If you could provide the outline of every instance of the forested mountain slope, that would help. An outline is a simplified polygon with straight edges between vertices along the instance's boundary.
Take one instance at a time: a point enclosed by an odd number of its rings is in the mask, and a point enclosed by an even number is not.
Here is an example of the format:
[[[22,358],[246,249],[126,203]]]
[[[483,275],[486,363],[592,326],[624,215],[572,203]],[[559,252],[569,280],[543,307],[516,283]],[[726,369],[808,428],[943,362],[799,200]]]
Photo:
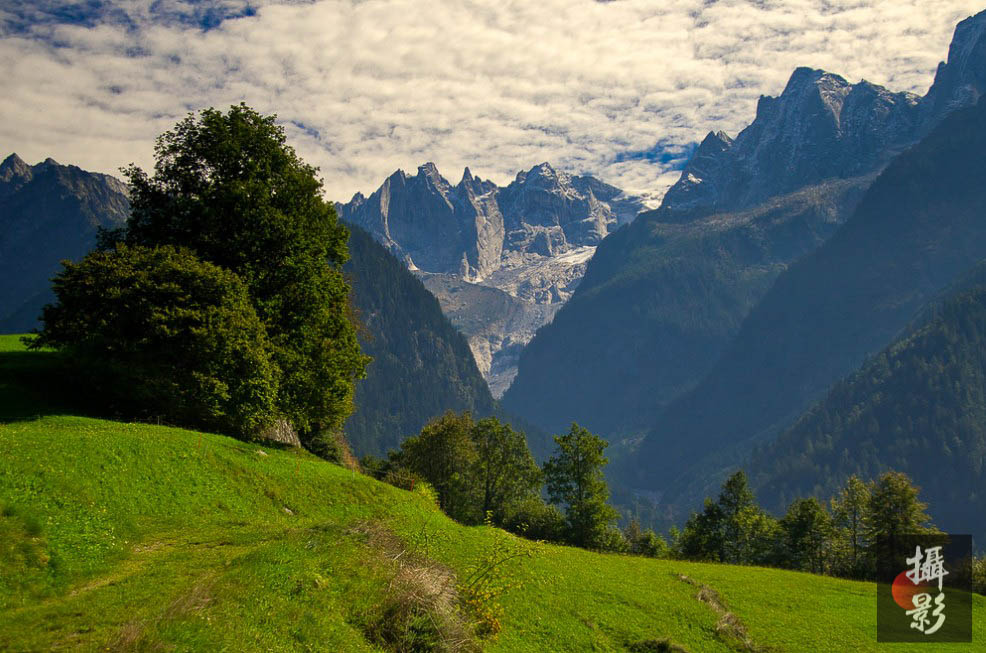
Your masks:
[[[949,532],[972,533],[978,542],[986,541],[986,285],[958,293],[932,311],[929,321],[867,361],[862,368],[838,383],[777,440],[757,450],[747,469],[762,501],[775,511],[797,497],[811,495],[828,496],[852,474],[869,480],[890,469],[906,472],[922,489],[922,498],[933,506],[937,526]]]
[[[783,429],[831,384],[860,365],[866,357],[887,345],[915,316],[919,309],[986,256],[986,155],[986,102],[949,116],[927,138],[893,162],[868,190],[851,219],[822,247],[787,270],[748,317],[739,334],[700,385],[669,407],[642,445],[637,470],[637,483],[669,492],[665,499],[674,501],[694,479],[716,483],[710,471],[735,462],[736,452]],[[692,499],[705,489],[687,492]]]
[[[886,164],[951,112],[974,103],[983,91],[986,59],[976,55],[986,48],[986,11],[957,25],[946,63],[941,64],[931,89],[924,98],[908,93],[895,93],[864,80],[854,84],[828,71],[798,68],[778,98],[761,97],[752,123],[735,137],[712,131],[701,144],[658,210],[643,214],[633,223],[602,241],[571,301],[538,333],[520,357],[517,377],[503,399],[506,409],[552,430],[573,418],[611,437],[635,436],[654,427],[660,411],[707,375],[747,314],[786,267],[823,243],[852,213],[862,191]]]
[[[345,434],[357,454],[382,454],[398,445],[405,436],[417,433],[428,420],[447,411],[472,411],[478,418],[494,413],[493,399],[464,338],[443,314],[438,302],[422,283],[367,233],[358,227],[349,226],[351,234],[349,242],[350,260],[343,268],[352,286],[352,300],[364,329],[360,338],[363,351],[373,357],[364,380],[357,382],[354,414],[346,421]]]

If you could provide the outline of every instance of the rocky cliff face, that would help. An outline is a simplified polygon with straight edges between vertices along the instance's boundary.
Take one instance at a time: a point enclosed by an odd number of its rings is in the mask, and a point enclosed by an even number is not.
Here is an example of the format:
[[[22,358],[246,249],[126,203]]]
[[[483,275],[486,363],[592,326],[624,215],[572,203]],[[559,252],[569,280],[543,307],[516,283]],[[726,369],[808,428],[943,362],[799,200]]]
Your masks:
[[[939,64],[933,85],[922,101],[922,135],[928,132],[952,111],[975,105],[986,90],[986,10],[960,22],[956,27],[949,49],[947,61]]]
[[[644,207],[640,201],[597,179],[558,172],[545,162],[520,174],[505,188],[473,176],[467,167],[459,183],[453,187],[431,163],[426,163],[412,177],[398,169],[369,198],[358,194],[347,204],[337,206],[343,220],[363,227],[412,270],[419,272],[439,298],[453,322],[467,335],[478,364],[498,397],[516,373],[516,357],[520,349],[569,297],[577,286],[598,243],[616,227],[632,220]],[[505,301],[510,305],[510,319],[480,319]],[[510,301],[494,292],[468,292],[462,282],[498,289],[510,297]]]
[[[715,212],[742,210],[770,198],[829,179],[854,177],[877,169],[925,135],[949,113],[975,104],[986,88],[986,11],[957,24],[946,62],[940,64],[933,84],[924,98],[911,93],[895,93],[864,80],[853,85],[838,75],[808,68],[796,68],[780,97],[761,96],[754,120],[734,140],[722,132],[710,132],[663,201],[664,219],[685,220]]]
[[[94,246],[98,227],[121,227],[130,211],[124,183],[109,176],[84,171],[77,167],[60,165],[51,158],[31,167],[13,153],[0,164],[0,280],[0,332],[23,333],[34,327],[42,306],[54,298],[50,290],[50,278],[59,271],[61,259],[78,260]]]
[[[821,70],[798,68],[792,75],[782,94],[776,98],[764,96],[759,99],[755,120],[733,140],[721,132],[708,134],[679,180],[667,193],[662,206],[668,213],[680,220],[717,212],[741,210],[758,204],[767,199],[831,178],[846,178],[869,172],[913,140],[921,113],[919,97],[908,93],[892,93],[881,87],[865,81],[852,85],[841,77]]]
[[[522,351],[516,379],[501,401],[506,409],[551,432],[574,420],[612,439],[640,437],[662,421],[664,411],[709,374],[720,355],[781,273],[826,242],[853,212],[863,193],[888,163],[924,136],[944,116],[980,96],[986,76],[986,16],[984,12],[959,24],[949,54],[927,96],[895,93],[865,81],[853,85],[838,75],[808,68],[795,69],[781,96],[760,98],[753,122],[734,138],[722,132],[709,132],[658,209],[641,214],[630,226],[611,235],[597,249],[574,296]]]

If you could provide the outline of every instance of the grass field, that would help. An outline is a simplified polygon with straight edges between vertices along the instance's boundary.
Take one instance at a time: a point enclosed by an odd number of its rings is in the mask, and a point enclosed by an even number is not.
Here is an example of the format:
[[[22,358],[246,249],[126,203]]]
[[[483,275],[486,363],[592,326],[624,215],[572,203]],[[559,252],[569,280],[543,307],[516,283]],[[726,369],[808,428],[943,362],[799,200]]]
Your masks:
[[[201,651],[378,651],[369,635],[395,580],[394,541],[461,578],[497,539],[513,537],[487,527],[462,527],[445,518],[426,494],[403,491],[301,452],[163,426],[132,424],[61,414],[20,381],[47,364],[50,353],[23,353],[16,338],[0,337],[0,598],[0,651],[92,650]],[[505,570],[519,585],[503,594],[502,632],[484,645],[486,651],[645,651],[642,642],[667,638],[688,652],[750,650],[721,625],[723,609],[737,616],[754,651],[928,651],[928,646],[877,645],[873,585],[779,570],[644,559],[542,545],[534,557],[513,560]],[[986,644],[986,599],[975,597],[975,644],[934,648],[968,652]],[[698,600],[702,584],[716,591],[720,601]]]

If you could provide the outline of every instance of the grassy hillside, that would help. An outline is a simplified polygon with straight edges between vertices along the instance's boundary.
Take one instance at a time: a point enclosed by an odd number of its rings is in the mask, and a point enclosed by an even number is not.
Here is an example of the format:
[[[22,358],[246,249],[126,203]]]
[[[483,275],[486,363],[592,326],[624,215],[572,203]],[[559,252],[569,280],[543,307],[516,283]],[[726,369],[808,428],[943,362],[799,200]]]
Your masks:
[[[67,650],[378,651],[372,637],[392,596],[403,550],[433,579],[461,577],[499,540],[512,537],[489,527],[463,528],[444,517],[425,494],[406,492],[296,451],[162,426],[130,424],[57,414],[17,386],[25,373],[45,363],[45,354],[19,352],[15,338],[0,338],[0,403],[6,411],[21,410],[0,425],[0,651]],[[687,651],[744,651],[734,620],[721,617],[724,609],[734,613],[753,645],[771,651],[876,650],[872,585],[783,571],[602,555],[564,547],[542,546],[534,557],[509,562],[505,572],[520,584],[503,594],[503,630],[487,651],[648,651],[639,643],[667,637]],[[977,642],[986,641],[986,599],[976,597]]]

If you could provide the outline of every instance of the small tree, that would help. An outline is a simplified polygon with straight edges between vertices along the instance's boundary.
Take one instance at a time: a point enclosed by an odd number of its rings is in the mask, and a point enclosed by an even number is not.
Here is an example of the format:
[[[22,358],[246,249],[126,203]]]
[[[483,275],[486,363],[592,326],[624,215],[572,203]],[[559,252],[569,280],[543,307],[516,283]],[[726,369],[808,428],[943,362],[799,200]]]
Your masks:
[[[889,560],[893,553],[899,551],[902,544],[902,536],[910,534],[936,531],[930,524],[930,518],[925,512],[927,505],[918,499],[919,490],[905,473],[892,471],[881,476],[874,486],[868,504],[868,509],[865,521],[865,536],[869,544],[869,551],[875,560]]]
[[[602,453],[607,445],[606,441],[574,423],[568,434],[554,437],[558,452],[545,463],[543,469],[549,495],[551,502],[564,506],[570,543],[585,548],[602,548],[612,540],[609,532],[612,524],[618,517],[616,510],[607,504],[609,489],[601,470],[608,462]]]
[[[494,522],[502,523],[507,506],[537,492],[541,485],[541,472],[529,450],[524,434],[513,430],[510,425],[501,423],[493,416],[479,421],[470,431],[477,457],[469,473],[478,497],[480,514],[492,513]]]
[[[198,259],[190,252],[169,247],[146,248],[119,245],[112,251],[91,253],[78,264],[68,263],[53,281],[57,302],[43,309],[43,330],[30,344],[31,348],[52,347],[65,351],[83,381],[79,385],[108,410],[147,417],[158,416],[183,425],[211,428],[236,435],[251,436],[275,420],[279,370],[271,361],[271,345],[249,299],[246,288],[235,274]]]
[[[450,411],[444,415],[429,422],[418,435],[407,439],[401,444],[401,451],[397,459],[399,463],[431,484],[438,493],[440,507],[448,516],[465,523],[478,523],[483,519],[476,509],[472,495],[470,474],[477,461],[477,454],[471,435],[474,424],[469,412],[458,415]]]
[[[823,573],[826,569],[826,554],[832,530],[831,517],[819,501],[813,497],[794,501],[789,507],[787,513],[780,523],[784,538],[784,556],[788,565],[796,569],[806,570],[815,573]]]
[[[866,542],[864,535],[866,530],[866,517],[868,513],[871,493],[871,487],[854,475],[848,479],[845,487],[831,501],[831,507],[836,543],[840,551],[845,549],[845,558],[835,561],[836,572],[853,577],[865,577],[868,564],[865,556]]]
[[[638,520],[634,517],[623,530],[623,534],[631,554],[657,558],[668,558],[670,551],[666,540],[651,529],[642,529]]]
[[[711,560],[739,564],[768,564],[774,560],[774,551],[779,527],[776,521],[759,508],[748,485],[745,473],[741,470],[736,472],[726,480],[716,501],[706,498],[702,513],[692,514],[678,538],[676,548],[683,557],[700,560]]]

